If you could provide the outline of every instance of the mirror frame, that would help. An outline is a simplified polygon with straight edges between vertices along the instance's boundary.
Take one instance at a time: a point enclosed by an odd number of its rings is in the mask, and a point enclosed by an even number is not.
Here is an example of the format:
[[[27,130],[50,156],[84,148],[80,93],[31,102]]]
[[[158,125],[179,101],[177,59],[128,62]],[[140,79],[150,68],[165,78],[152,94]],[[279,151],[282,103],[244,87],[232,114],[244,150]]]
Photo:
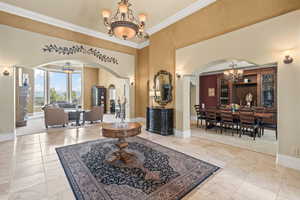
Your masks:
[[[162,106],[164,106],[171,102],[172,102],[173,98],[172,91],[173,91],[172,80],[172,75],[171,73],[164,70],[160,70],[154,77],[154,87],[153,85],[154,93],[155,96],[154,97],[155,102]],[[156,89],[156,80],[158,76],[160,76],[161,75],[167,75],[169,77],[170,83],[170,95],[168,100],[164,101],[160,100],[156,93],[157,92]]]

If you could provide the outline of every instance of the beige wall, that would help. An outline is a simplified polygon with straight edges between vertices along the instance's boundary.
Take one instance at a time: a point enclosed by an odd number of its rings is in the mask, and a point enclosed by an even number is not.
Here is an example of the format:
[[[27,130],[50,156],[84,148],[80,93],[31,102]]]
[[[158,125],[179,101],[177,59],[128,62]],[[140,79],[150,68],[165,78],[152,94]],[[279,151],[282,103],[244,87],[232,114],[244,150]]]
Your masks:
[[[0,56],[1,64],[6,64],[20,66],[29,68],[30,67],[35,67],[51,62],[63,60],[72,60],[80,62],[88,66],[98,67],[102,67],[118,75],[118,76],[131,78],[134,77],[135,69],[135,56],[133,55],[122,53],[101,48],[97,48],[98,51],[105,55],[114,57],[119,61],[119,65],[114,63],[102,61],[95,56],[86,54],[78,53],[71,55],[66,55],[60,54],[53,52],[43,52],[44,45],[55,44],[58,46],[67,47],[71,47],[74,45],[82,45],[82,44],[73,42],[44,35],[10,27],[4,25],[0,25],[0,41],[1,45],[0,52]],[[83,45],[87,49],[91,48],[94,46]]]
[[[0,67],[0,88],[1,92],[0,101],[0,140],[3,139],[12,139],[14,131],[14,126],[15,116],[13,111],[15,110],[14,97],[15,93],[14,80],[14,74],[13,76],[14,71],[13,68],[9,68],[10,74],[10,76],[3,76],[3,72],[5,67],[7,66],[3,65],[1,66]]]
[[[84,98],[84,109],[91,109],[92,107],[92,87],[98,85],[99,79],[98,81],[98,77],[99,69],[96,68],[86,67],[86,65],[83,69],[83,78],[84,92],[83,90]]]
[[[208,40],[177,50],[176,55],[176,69],[185,74],[199,73],[205,69],[208,63],[221,59],[234,58],[251,61],[258,64],[262,64],[278,62],[278,105],[279,119],[278,123],[279,143],[279,153],[295,157],[295,149],[300,147],[300,137],[298,124],[300,124],[300,119],[298,115],[300,111],[300,103],[299,105],[300,95],[299,91],[300,89],[300,65],[299,61],[300,57],[300,10],[298,10],[251,26]],[[283,64],[284,51],[291,48],[291,54],[295,60],[294,64],[287,65]],[[188,95],[184,90],[180,96]]]

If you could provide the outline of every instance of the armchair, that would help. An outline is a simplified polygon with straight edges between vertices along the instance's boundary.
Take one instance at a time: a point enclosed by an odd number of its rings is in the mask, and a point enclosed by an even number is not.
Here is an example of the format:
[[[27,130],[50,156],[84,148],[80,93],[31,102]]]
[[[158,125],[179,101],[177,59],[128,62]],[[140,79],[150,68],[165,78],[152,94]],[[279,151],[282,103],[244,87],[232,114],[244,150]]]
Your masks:
[[[103,119],[104,111],[104,107],[102,106],[94,106],[91,111],[87,112],[85,112],[84,117],[85,117],[85,121],[90,121],[92,123],[96,121],[99,121],[99,119],[102,123]]]
[[[58,125],[62,125],[64,128],[67,123],[68,125],[68,114],[64,112],[64,110],[65,109],[56,107],[48,106],[43,109],[44,110],[45,118],[45,127],[48,128],[50,126]]]

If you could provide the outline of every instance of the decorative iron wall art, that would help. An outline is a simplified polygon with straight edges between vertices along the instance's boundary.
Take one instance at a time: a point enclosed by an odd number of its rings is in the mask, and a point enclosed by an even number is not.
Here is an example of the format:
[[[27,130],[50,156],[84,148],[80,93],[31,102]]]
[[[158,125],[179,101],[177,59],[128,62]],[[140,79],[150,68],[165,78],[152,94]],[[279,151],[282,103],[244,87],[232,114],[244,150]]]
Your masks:
[[[98,59],[103,62],[116,64],[120,64],[119,63],[118,59],[112,56],[109,56],[105,55],[95,48],[86,48],[82,45],[75,45],[71,47],[61,47],[54,44],[49,44],[51,45],[44,45],[46,46],[42,49],[44,53],[57,53],[61,55],[73,55],[78,53],[82,53],[82,54],[95,56]]]

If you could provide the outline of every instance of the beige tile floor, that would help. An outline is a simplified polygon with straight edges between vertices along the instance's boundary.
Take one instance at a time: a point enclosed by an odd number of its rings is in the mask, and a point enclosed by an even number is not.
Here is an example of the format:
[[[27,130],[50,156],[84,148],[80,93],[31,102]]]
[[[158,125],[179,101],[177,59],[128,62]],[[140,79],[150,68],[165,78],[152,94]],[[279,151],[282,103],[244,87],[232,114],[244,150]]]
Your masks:
[[[186,196],[183,200],[261,200],[300,200],[300,172],[275,165],[275,157],[224,144],[219,143],[202,138],[194,136],[188,139],[184,139],[173,137],[165,137],[148,133],[144,131],[141,136],[149,139],[153,141],[222,167],[222,169],[214,176],[199,186]],[[20,200],[72,200],[74,197],[55,151],[56,147],[68,145],[101,138],[101,132],[100,125],[94,125],[89,127],[74,129],[59,130],[55,132],[44,133],[18,137],[13,143],[12,141],[0,143],[0,200]]]

